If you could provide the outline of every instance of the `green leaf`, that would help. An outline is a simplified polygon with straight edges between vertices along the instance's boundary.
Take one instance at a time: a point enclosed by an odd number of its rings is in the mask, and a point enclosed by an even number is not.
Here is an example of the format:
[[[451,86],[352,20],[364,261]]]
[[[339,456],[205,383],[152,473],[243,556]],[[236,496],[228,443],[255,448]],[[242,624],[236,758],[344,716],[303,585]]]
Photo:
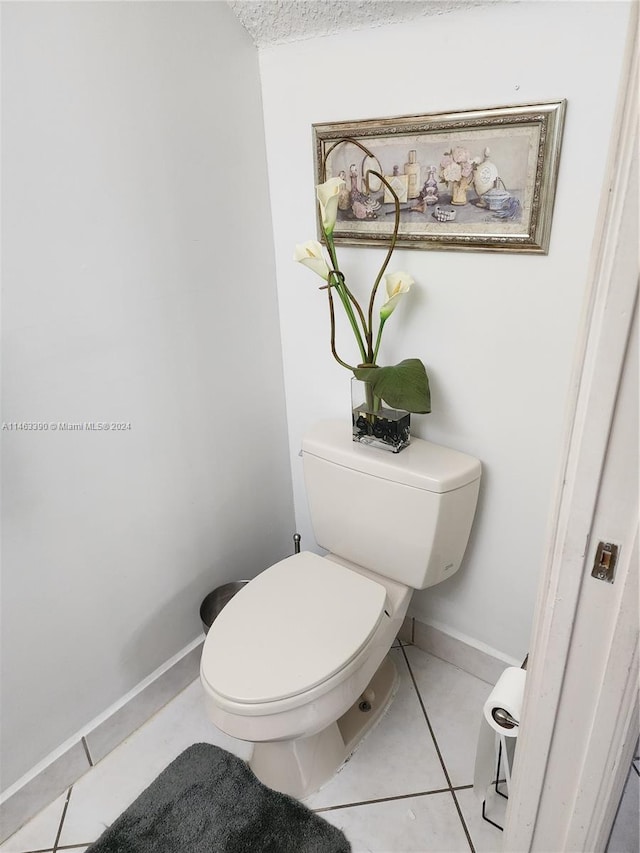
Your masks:
[[[407,359],[394,366],[356,368],[353,372],[358,380],[370,382],[374,395],[383,399],[388,406],[414,413],[429,413],[431,409],[431,403],[429,381],[424,365],[419,359]]]

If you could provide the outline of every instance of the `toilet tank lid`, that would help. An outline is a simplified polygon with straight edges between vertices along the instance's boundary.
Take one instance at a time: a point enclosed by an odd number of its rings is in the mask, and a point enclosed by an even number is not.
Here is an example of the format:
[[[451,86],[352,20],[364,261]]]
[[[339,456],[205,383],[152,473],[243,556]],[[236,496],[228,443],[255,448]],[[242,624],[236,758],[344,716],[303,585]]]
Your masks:
[[[410,445],[397,454],[371,447],[352,440],[352,433],[348,422],[339,420],[327,420],[316,423],[305,435],[302,442],[302,452],[341,466],[409,486],[436,493],[445,493],[467,485],[481,477],[481,463],[476,458],[461,452],[417,438],[412,437]]]

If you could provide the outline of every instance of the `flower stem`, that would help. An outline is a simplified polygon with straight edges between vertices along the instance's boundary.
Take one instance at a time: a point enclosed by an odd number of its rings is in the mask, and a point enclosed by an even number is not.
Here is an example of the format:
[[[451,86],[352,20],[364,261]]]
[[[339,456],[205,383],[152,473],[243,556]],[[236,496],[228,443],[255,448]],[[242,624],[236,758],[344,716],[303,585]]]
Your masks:
[[[337,362],[342,366],[352,371],[354,370],[354,366],[350,365],[344,361],[338,356],[335,345],[335,317],[331,287],[328,287],[327,290],[329,303],[329,307],[331,327],[331,352]]]
[[[340,298],[354,333],[360,352],[363,361],[366,361],[367,354],[351,303],[350,298],[357,304],[356,300],[348,291],[344,282],[344,276],[339,272],[338,267],[336,254],[332,234],[325,232],[329,254],[334,268],[331,272],[335,280],[334,286]],[[364,317],[358,304],[358,309],[364,323]]]
[[[400,215],[399,200],[395,191],[384,176],[373,170],[370,170],[372,174],[378,177],[384,184],[392,195],[394,200],[395,208],[395,218],[393,231],[390,245],[387,254],[376,279],[372,289],[369,303],[368,316],[368,323],[371,330],[373,329],[373,311],[375,298],[380,282],[392,256],[396,244],[399,227]],[[376,355],[380,344],[380,338],[384,322],[381,322],[378,334],[378,338],[374,352]]]
[[[338,269],[334,271],[340,279],[340,286],[357,311],[360,319],[365,339],[368,343],[370,335],[367,329],[365,317],[361,307],[357,300],[348,287],[344,276]]]
[[[383,328],[386,321],[381,319],[379,328],[375,347],[373,353],[373,358],[372,360],[375,365],[377,361],[378,351],[380,346]]]
[[[374,175],[382,182],[392,195],[395,207],[395,221],[389,249],[375,281],[370,296],[367,321],[358,302],[348,289],[342,275],[342,285],[335,284],[353,329],[364,361],[368,361],[375,364],[379,347],[384,321],[381,321],[375,347],[373,347],[373,312],[376,293],[383,275],[388,265],[396,245],[400,220],[400,208],[398,196],[393,188],[384,176],[375,170],[369,168],[365,176],[367,191],[369,186],[369,174]],[[371,159],[376,159],[374,154],[364,145],[352,137],[345,137],[336,141],[325,150],[322,162],[321,173],[322,181],[326,180],[326,165],[329,154],[337,147],[345,143],[350,143],[356,146]],[[330,232],[325,230],[327,246],[335,272],[338,268],[333,237],[333,228]],[[366,351],[350,302],[356,307],[359,314],[366,343]]]

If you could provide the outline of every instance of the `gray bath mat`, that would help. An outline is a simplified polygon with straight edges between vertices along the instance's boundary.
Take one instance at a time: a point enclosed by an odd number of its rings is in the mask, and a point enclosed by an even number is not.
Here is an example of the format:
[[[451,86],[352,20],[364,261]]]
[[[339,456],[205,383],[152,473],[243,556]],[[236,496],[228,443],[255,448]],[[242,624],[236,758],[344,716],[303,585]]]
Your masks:
[[[348,853],[352,849],[344,834],[294,799],[265,787],[255,776],[246,763],[228,752],[210,744],[196,744],[177,757],[89,849],[87,853]]]

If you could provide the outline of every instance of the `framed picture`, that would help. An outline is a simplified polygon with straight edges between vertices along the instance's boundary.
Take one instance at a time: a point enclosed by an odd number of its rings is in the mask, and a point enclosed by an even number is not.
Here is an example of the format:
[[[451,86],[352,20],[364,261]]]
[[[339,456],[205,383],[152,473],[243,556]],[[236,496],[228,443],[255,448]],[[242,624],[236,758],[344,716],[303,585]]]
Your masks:
[[[313,124],[316,184],[336,176],[344,179],[334,233],[335,243],[372,245],[388,243],[394,229],[397,196],[399,208],[398,246],[417,248],[548,253],[566,100],[556,102],[427,115]],[[322,240],[321,222],[317,226]]]

